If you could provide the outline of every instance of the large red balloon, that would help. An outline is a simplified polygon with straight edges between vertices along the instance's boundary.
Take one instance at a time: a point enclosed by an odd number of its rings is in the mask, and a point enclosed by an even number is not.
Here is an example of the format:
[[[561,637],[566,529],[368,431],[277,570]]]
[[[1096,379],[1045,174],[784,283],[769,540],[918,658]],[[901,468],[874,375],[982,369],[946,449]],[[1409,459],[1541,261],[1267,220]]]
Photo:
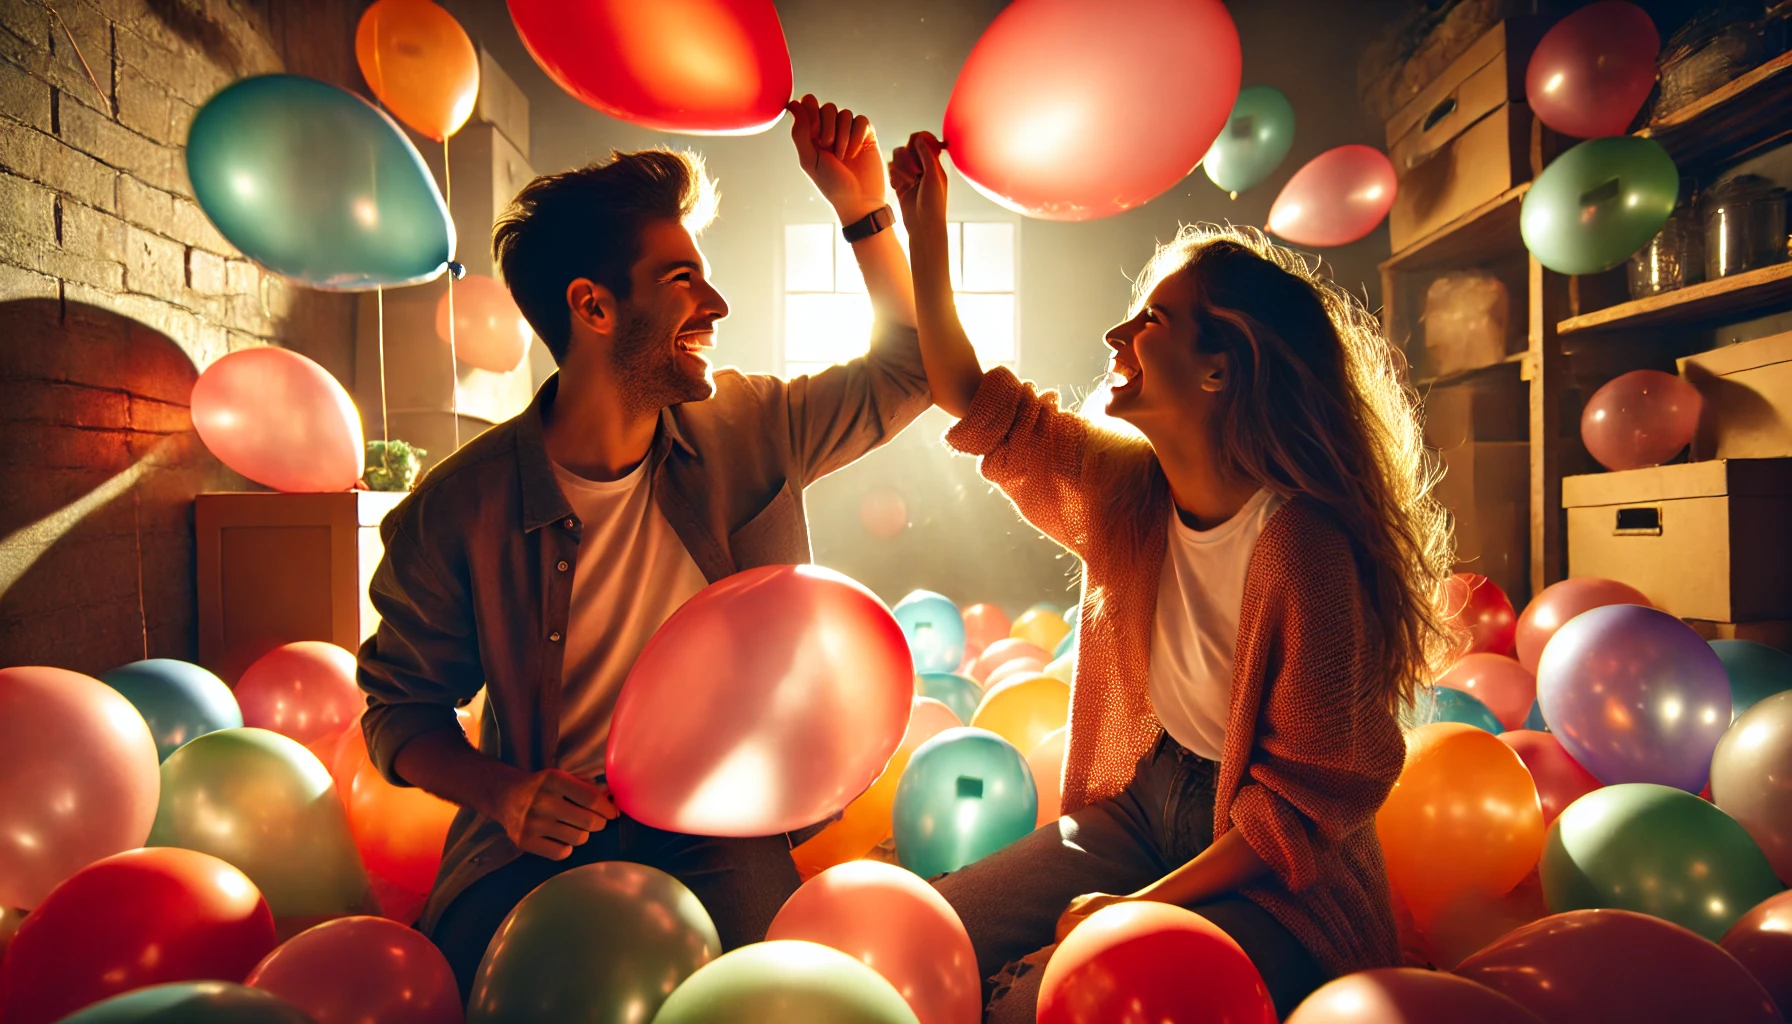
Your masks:
[[[771,835],[822,821],[845,807],[878,777],[905,734],[914,692],[913,665],[905,636],[892,614],[870,590],[837,572],[811,565],[754,568],[713,584],[689,600],[662,625],[638,657],[616,702],[606,757],[606,774],[617,805],[624,813],[652,827],[689,834],[720,836]]]
[[[1529,771],[1536,786],[1543,813],[1543,824],[1547,828],[1567,806],[1585,794],[1602,787],[1602,783],[1569,754],[1553,734],[1527,729],[1512,729],[1500,734],[1498,738],[1516,751]]]
[[[161,847],[122,852],[94,863],[69,878],[25,919],[4,963],[3,1014],[6,1024],[49,1024],[89,1004],[129,990],[167,982],[198,980],[240,981],[275,944],[274,921],[268,904],[248,877],[227,862],[207,854],[179,848]]]
[[[0,906],[34,908],[63,880],[97,859],[142,845],[149,834],[158,806],[160,779],[155,741],[141,714],[120,692],[94,678],[55,667],[0,668]]]
[[[1455,573],[1444,585],[1443,613],[1447,621],[1455,627],[1468,631],[1470,640],[1469,653],[1511,654],[1516,630],[1517,614],[1509,598],[1499,586],[1486,576],[1472,573]]]
[[[360,416],[345,388],[321,366],[301,354],[277,347],[265,346],[234,351],[216,360],[199,375],[190,393],[191,416],[196,432],[215,457],[243,476],[281,492],[323,492],[351,490],[363,472],[365,449]]]
[[[516,370],[526,357],[533,332],[507,288],[492,277],[470,273],[462,281],[452,284],[437,302],[435,332],[444,343],[449,342],[451,321],[455,358],[468,366],[496,373],[506,373]],[[452,295],[453,315],[448,314]]]
[[[1437,685],[1459,690],[1477,698],[1498,718],[1503,728],[1516,729],[1522,726],[1536,698],[1536,679],[1513,658],[1493,653],[1472,653],[1459,660],[1437,678]]]
[[[349,725],[357,722],[367,703],[356,681],[356,656],[336,645],[321,641],[299,641],[276,648],[248,666],[234,688],[245,726],[272,730],[307,745],[341,733]]]
[[[978,190],[1009,209],[1045,220],[1081,221],[1110,215],[1141,205],[1176,184],[1196,167],[1230,116],[1240,86],[1241,58],[1237,29],[1220,0],[1018,0],[998,15],[981,37],[960,72],[946,111],[943,134],[954,165]]]
[[[1722,948],[1737,958],[1743,965],[1769,992],[1783,1012],[1792,1012],[1792,891],[1785,891],[1764,900],[1735,922],[1721,940]]]
[[[1589,138],[1624,134],[1654,85],[1660,40],[1650,16],[1633,3],[1604,0],[1584,7],[1562,19],[1538,42],[1526,70],[1526,96],[1533,112],[1549,127],[1570,137]]]
[[[1325,151],[1307,163],[1287,182],[1273,204],[1268,219],[1269,231],[1295,244],[1316,247],[1341,246],[1368,236],[1387,214],[1395,198],[1397,184],[1393,166],[1385,154],[1367,145],[1351,144]]]
[[[791,96],[793,76],[785,37],[773,2],[764,0],[508,0],[509,11],[525,47],[551,79],[576,98],[613,117],[658,130],[696,134],[749,134],[765,130],[778,120]]]
[[[1619,375],[1596,390],[1583,410],[1580,427],[1582,439],[1589,453],[1609,470],[1626,470],[1658,465],[1672,459],[1694,439],[1704,400],[1696,388],[1682,378],[1658,370],[1642,369]]]
[[[463,1014],[456,980],[441,951],[418,931],[380,917],[356,916],[329,921],[304,931],[273,950],[248,974],[244,984],[274,993],[306,1012],[318,1024],[462,1024]]]
[[[1159,902],[1137,901],[1107,906],[1088,917],[1067,936],[1048,962],[1040,985],[1037,1020],[1041,1024],[1092,1024],[1123,1021],[1209,1021],[1230,1024],[1273,1024],[1277,1019],[1269,993],[1256,967],[1238,944],[1214,924],[1192,911]]]
[[[1383,968],[1352,973],[1334,980],[1314,992],[1287,1018],[1286,1024],[1501,1024],[1543,1024],[1538,1017],[1511,999],[1487,988],[1449,974],[1411,968]]]
[[[1617,581],[1592,577],[1577,577],[1552,584],[1533,598],[1520,617],[1515,636],[1515,646],[1518,659],[1525,669],[1535,674],[1545,645],[1560,627],[1575,616],[1592,608],[1616,604],[1635,604],[1651,608],[1650,602],[1639,590]]]

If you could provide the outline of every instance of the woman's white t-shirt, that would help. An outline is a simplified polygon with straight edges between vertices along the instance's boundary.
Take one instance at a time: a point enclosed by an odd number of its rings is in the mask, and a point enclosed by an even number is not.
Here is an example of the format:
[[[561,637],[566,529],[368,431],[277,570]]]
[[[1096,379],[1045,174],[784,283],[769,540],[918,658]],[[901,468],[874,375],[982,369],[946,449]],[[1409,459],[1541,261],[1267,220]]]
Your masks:
[[[1217,761],[1221,757],[1230,705],[1233,659],[1248,565],[1259,535],[1284,500],[1269,490],[1259,490],[1234,517],[1205,532],[1187,527],[1172,507],[1168,526],[1170,534],[1160,580],[1149,660],[1148,693],[1157,717],[1173,739],[1196,755]]]

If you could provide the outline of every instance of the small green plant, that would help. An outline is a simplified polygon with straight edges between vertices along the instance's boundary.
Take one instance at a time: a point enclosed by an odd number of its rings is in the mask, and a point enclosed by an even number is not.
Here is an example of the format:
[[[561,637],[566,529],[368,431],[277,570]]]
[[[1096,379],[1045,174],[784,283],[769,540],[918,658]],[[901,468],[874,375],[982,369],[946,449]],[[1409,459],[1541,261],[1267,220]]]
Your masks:
[[[411,489],[421,469],[421,462],[427,451],[403,440],[393,439],[385,441],[375,440],[366,442],[365,469],[365,480],[369,489],[376,491],[406,491]]]

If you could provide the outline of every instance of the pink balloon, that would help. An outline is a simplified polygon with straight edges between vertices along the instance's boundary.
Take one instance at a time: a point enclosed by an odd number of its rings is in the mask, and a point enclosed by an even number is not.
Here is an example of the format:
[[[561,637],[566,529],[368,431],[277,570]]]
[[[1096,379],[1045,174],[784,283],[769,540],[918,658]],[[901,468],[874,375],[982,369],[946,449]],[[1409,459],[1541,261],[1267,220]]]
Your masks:
[[[1061,815],[1061,779],[1067,741],[1068,726],[1047,734],[1027,756],[1028,765],[1035,782],[1038,795],[1038,827],[1054,821]]]
[[[900,493],[888,487],[879,487],[865,494],[861,500],[859,512],[861,525],[871,537],[881,540],[890,540],[901,534],[909,526],[910,514],[905,501]]]
[[[1538,42],[1526,71],[1526,96],[1533,111],[1549,128],[1580,139],[1624,134],[1653,87],[1661,40],[1649,15],[1635,4],[1605,0],[1585,6],[1562,19]]]
[[[1446,973],[1403,967],[1363,970],[1334,979],[1313,993],[1287,1019],[1286,1024],[1443,1024],[1543,1024],[1540,1018],[1510,999],[1483,986]]]
[[[1651,607],[1650,602],[1639,590],[1617,581],[1592,577],[1581,577],[1560,581],[1551,585],[1535,596],[1519,618],[1515,640],[1515,646],[1520,664],[1531,673],[1535,674],[1544,647],[1559,627],[1578,614],[1596,607],[1617,604],[1634,604]]]
[[[828,818],[870,786],[897,748],[908,722],[914,690],[912,660],[901,627],[875,594],[842,574],[810,564],[750,569],[707,587],[667,619],[639,656],[616,702],[605,770],[619,809],[649,826],[682,833],[719,836],[756,836],[786,832]]]
[[[979,191],[1009,209],[1045,220],[1081,221],[1110,215],[1141,205],[1176,184],[1196,167],[1231,114],[1240,86],[1241,58],[1237,29],[1220,0],[1025,0],[1009,5],[987,28],[962,68],[947,106],[943,134],[953,163]],[[1175,59],[1153,60],[1141,56],[1141,40]]]
[[[1467,654],[1437,679],[1437,685],[1459,690],[1477,698],[1491,710],[1505,729],[1516,729],[1522,726],[1536,697],[1535,676],[1511,657],[1483,652]]]
[[[1002,663],[989,674],[983,682],[986,693],[1005,683],[1044,673],[1045,665],[1035,658],[1022,657],[1008,660]]]
[[[1693,440],[1702,409],[1702,396],[1689,382],[1661,371],[1644,369],[1628,372],[1606,383],[1594,393],[1583,410],[1580,433],[1589,453],[1609,470],[1624,470],[1659,465],[1674,457]]]
[[[1340,246],[1361,239],[1373,231],[1391,208],[1397,189],[1394,167],[1384,153],[1366,145],[1352,144],[1328,150],[1305,164],[1285,185],[1269,211],[1268,230],[1297,245],[1320,247]]]
[[[767,933],[766,940],[806,940],[840,950],[870,966],[901,993],[922,1024],[978,1024],[982,1017],[981,980],[973,947],[959,916],[934,888],[910,872],[890,864],[860,859],[829,868],[804,883],[777,914]]]
[[[991,674],[1008,661],[1023,658],[1035,660],[1042,667],[1054,659],[1044,649],[1028,641],[1012,638],[999,640],[990,644],[970,667],[970,677],[980,684],[986,684]]]
[[[0,906],[34,909],[60,882],[94,861],[144,844],[155,817],[161,788],[156,744],[141,714],[119,691],[86,675],[51,667],[0,668],[0,812]]]
[[[489,276],[471,274],[451,285],[453,309],[453,340],[456,360],[469,366],[496,373],[507,373],[517,369],[526,357],[534,333],[504,285]],[[445,343],[450,339],[449,324],[450,291],[445,290],[437,304],[435,326],[438,337]]]
[[[355,656],[335,644],[319,641],[298,641],[274,649],[249,666],[236,684],[235,694],[242,711],[245,726],[268,729],[309,745],[331,736],[339,737],[347,726],[357,722],[367,703],[357,684]]]
[[[270,952],[249,974],[243,983],[278,995],[307,1013],[318,1024],[460,1024],[464,1019],[456,980],[441,951],[418,931],[381,917],[353,916],[325,922],[298,934]]]
[[[301,354],[267,345],[229,353],[212,363],[195,381],[190,398],[192,422],[205,446],[232,470],[275,490],[291,492],[326,492],[352,489],[364,470],[364,441],[359,413],[344,387],[318,364]]]
[[[1553,734],[1533,730],[1513,729],[1499,735],[1499,739],[1514,749],[1530,772],[1537,789],[1543,813],[1544,827],[1548,827],[1566,807],[1580,797],[1601,787],[1602,783],[1569,754]]]

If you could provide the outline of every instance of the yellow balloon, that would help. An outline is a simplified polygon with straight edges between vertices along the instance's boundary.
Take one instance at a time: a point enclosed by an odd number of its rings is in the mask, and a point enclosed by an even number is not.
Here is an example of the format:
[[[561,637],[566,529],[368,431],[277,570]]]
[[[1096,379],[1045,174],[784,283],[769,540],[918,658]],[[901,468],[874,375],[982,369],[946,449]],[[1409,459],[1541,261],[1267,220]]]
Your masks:
[[[1041,609],[1035,609],[1025,613],[1015,620],[1010,632],[1010,637],[1024,640],[1035,644],[1046,651],[1051,651],[1070,633],[1070,627],[1064,619],[1055,613]]]
[[[1050,733],[1068,726],[1070,687],[1061,680],[1045,675],[1034,675],[1005,683],[990,690],[972,718],[971,726],[993,732],[1007,740],[1019,751],[1032,751]]]

